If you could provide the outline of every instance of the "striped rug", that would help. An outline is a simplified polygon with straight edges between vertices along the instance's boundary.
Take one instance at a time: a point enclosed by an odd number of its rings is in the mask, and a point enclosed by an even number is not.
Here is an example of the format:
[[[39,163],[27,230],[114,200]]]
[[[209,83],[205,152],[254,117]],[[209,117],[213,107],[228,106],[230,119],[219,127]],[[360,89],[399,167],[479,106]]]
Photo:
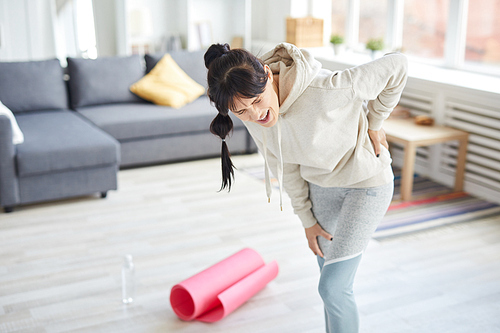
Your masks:
[[[455,223],[472,221],[487,217],[498,216],[500,219],[500,205],[475,197],[464,192],[454,192],[449,188],[418,175],[414,175],[414,183],[411,201],[399,201],[400,170],[395,169],[395,188],[394,199],[390,206],[386,215],[375,232],[374,239],[382,238],[394,236]]]
[[[464,192],[454,192],[449,188],[424,177],[415,174],[411,201],[400,201],[400,169],[394,168],[395,182],[394,198],[386,215],[377,229],[373,237],[377,239],[396,236],[455,223],[471,221],[494,216],[500,217],[500,205],[475,197]],[[250,167],[241,170],[263,181],[264,177],[263,166]],[[277,179],[272,179],[272,184],[278,188]]]

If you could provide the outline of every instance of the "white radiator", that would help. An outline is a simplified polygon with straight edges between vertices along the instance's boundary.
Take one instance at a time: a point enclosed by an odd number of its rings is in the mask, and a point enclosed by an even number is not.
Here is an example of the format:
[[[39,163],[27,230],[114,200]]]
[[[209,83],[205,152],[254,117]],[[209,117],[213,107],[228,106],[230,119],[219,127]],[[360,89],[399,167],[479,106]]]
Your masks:
[[[500,198],[500,109],[499,100],[494,103],[490,103],[486,100],[481,104],[467,100],[450,97],[446,100],[445,125],[457,128],[466,131],[470,133],[469,140],[465,179],[469,182],[497,191]],[[455,159],[457,152],[457,144],[447,144],[443,155],[443,159],[441,165],[442,171],[448,173],[454,173],[455,167]]]

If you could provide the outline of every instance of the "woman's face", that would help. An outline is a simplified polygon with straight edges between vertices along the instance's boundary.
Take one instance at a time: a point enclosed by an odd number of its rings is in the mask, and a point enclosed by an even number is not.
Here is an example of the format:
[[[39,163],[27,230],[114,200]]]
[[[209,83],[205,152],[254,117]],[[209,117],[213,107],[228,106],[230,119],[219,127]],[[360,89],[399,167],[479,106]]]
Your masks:
[[[271,71],[268,66],[264,66],[268,74],[268,78],[264,92],[258,96],[253,98],[243,98],[235,100],[235,110],[231,110],[235,115],[235,116],[244,121],[251,121],[265,127],[271,127],[275,125],[278,119],[279,111],[279,102],[277,85],[273,83],[274,79]]]

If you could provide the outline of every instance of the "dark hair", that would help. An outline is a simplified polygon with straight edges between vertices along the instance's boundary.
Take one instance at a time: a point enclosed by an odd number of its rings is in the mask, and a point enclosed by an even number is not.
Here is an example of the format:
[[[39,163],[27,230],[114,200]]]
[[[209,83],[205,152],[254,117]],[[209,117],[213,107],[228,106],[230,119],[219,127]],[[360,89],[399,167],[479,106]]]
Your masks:
[[[214,44],[209,47],[204,56],[205,65],[208,70],[207,78],[208,84],[208,96],[219,112],[210,125],[210,130],[214,135],[219,136],[222,140],[221,160],[222,166],[222,183],[221,190],[226,188],[230,190],[234,176],[234,167],[231,160],[230,155],[225,139],[228,134],[233,130],[233,123],[229,115],[229,110],[234,110],[236,100],[240,98],[252,98],[256,97],[264,92],[268,77],[264,67],[264,63],[248,51],[241,49],[235,49],[231,50],[228,44]]]

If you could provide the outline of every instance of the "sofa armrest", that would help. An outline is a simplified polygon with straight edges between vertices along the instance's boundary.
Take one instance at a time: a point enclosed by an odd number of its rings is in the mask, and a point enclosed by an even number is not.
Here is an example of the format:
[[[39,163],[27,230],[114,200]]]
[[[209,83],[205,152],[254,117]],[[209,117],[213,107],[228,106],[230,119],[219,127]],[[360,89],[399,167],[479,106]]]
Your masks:
[[[14,206],[20,202],[20,197],[15,165],[15,159],[16,149],[13,143],[12,137],[13,135],[10,119],[3,115],[0,115],[0,206],[5,207]]]

